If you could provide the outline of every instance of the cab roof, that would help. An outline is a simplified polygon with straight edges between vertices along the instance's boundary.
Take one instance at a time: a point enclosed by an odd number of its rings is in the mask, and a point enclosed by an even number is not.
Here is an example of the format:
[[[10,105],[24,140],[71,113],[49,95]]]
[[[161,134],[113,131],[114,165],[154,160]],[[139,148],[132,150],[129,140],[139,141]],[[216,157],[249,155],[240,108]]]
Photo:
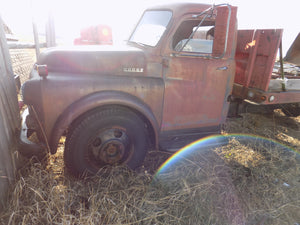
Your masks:
[[[213,5],[208,4],[194,3],[190,3],[183,2],[179,3],[176,3],[164,4],[153,6],[146,9],[149,10],[169,10],[173,12],[173,15],[182,15],[192,13],[198,13],[203,11],[211,7]]]

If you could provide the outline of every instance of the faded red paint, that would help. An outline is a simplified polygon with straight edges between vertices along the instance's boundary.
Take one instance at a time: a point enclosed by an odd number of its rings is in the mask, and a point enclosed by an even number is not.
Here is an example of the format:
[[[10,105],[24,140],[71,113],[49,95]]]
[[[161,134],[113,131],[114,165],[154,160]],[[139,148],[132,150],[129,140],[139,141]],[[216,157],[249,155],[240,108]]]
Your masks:
[[[220,125],[225,122],[230,102],[228,100],[232,89],[235,72],[235,52],[237,36],[236,16],[237,8],[230,6],[216,6],[210,17],[197,16],[212,6],[210,5],[191,3],[181,3],[150,8],[149,10],[167,11],[172,12],[171,21],[156,46],[148,46],[129,41],[127,46],[121,50],[111,46],[105,47],[96,47],[86,46],[82,48],[68,49],[55,49],[44,52],[37,63],[48,66],[49,74],[47,78],[40,79],[34,69],[32,73],[32,79],[23,86],[24,102],[34,108],[50,147],[52,153],[55,153],[59,138],[78,117],[83,117],[90,111],[104,106],[115,105],[125,106],[141,115],[146,122],[156,148],[159,139],[169,132],[174,132],[178,135],[183,132],[192,133],[207,132],[218,132]],[[176,44],[186,39],[203,18],[207,18],[204,22],[207,27],[214,27],[214,40],[203,39],[195,40],[212,50],[196,52],[187,50],[180,52],[175,48]],[[186,22],[190,24],[189,31],[183,26],[183,31],[178,31],[181,24]]]
[[[284,91],[278,92],[272,92],[264,91],[252,88],[248,88],[238,84],[234,84],[233,89],[234,96],[241,99],[246,99],[251,101],[257,103],[265,105],[284,104],[300,102],[300,96],[299,91],[295,91],[285,92]],[[249,96],[249,91],[251,94],[251,96]]]
[[[265,105],[270,105],[294,103],[300,102],[300,91],[287,91],[283,90],[274,92],[268,90],[269,84],[272,77],[272,73],[278,50],[282,36],[283,30],[279,29],[270,29],[268,30],[242,30],[238,31],[237,47],[236,52],[236,75],[232,93],[234,97],[244,100],[249,100],[253,102]],[[287,78],[294,79],[298,79],[297,77],[285,76]],[[278,76],[274,76],[274,78],[279,78]]]
[[[93,110],[114,105],[124,106],[138,114],[145,122],[149,133],[152,138],[153,146],[158,147],[158,143],[174,143],[178,138],[182,140],[189,135],[199,139],[198,134],[208,134],[218,132],[221,124],[225,122],[229,108],[230,100],[248,100],[260,104],[275,104],[300,102],[300,96],[299,91],[289,92],[267,92],[277,52],[282,35],[282,30],[237,30],[237,22],[236,18],[237,8],[228,5],[216,6],[210,14],[202,14],[211,7],[210,5],[191,3],[180,3],[153,7],[147,11],[167,12],[168,21],[154,46],[134,41],[130,37],[126,47],[120,49],[112,46],[103,47],[87,46],[82,48],[62,49],[54,49],[42,53],[37,63],[41,65],[47,64],[49,72],[48,77],[43,79],[38,77],[36,69],[32,71],[32,79],[24,84],[23,90],[24,102],[35,110],[45,138],[45,143],[49,142],[51,152],[55,153],[59,139],[78,118],[84,117]],[[198,35],[192,36],[193,32],[200,22],[204,31],[195,31]],[[154,26],[162,18],[155,18]],[[208,32],[213,39],[207,37]]]
[[[198,127],[217,126],[221,123],[225,122],[229,102],[226,101],[231,91],[233,80],[233,76],[235,69],[235,63],[232,54],[236,32],[235,28],[236,18],[236,8],[232,7],[229,29],[228,44],[224,57],[221,59],[216,59],[201,57],[196,55],[184,56],[179,55],[175,57],[169,56],[177,53],[168,45],[163,53],[164,59],[168,61],[168,66],[164,67],[165,89],[163,115],[162,131],[178,129],[188,129]],[[219,56],[223,53],[225,41],[226,26],[226,22],[228,15],[228,7],[219,7],[215,25],[215,35],[212,56]],[[178,24],[185,18],[179,18]],[[169,38],[173,38],[173,33],[170,33]],[[221,70],[223,67],[228,69]],[[186,17],[190,16],[187,13]]]
[[[269,83],[271,78],[272,72],[276,58],[277,52],[282,36],[283,30],[278,29],[276,30],[271,29],[269,30],[239,30],[238,33],[237,45],[236,54],[236,66],[237,66],[235,79],[235,83],[242,85],[246,87],[259,89],[264,91],[268,90]]]

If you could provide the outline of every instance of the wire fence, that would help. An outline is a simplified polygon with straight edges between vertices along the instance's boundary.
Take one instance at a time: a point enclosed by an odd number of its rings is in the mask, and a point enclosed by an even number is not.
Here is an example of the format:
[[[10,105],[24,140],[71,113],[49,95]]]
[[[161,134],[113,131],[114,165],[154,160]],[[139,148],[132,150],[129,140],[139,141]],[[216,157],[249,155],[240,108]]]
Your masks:
[[[24,49],[11,49],[9,50],[11,58],[13,71],[15,75],[16,74],[19,75],[21,83],[22,84],[27,80],[28,80],[30,72],[36,60],[36,54],[35,49],[26,48]]]

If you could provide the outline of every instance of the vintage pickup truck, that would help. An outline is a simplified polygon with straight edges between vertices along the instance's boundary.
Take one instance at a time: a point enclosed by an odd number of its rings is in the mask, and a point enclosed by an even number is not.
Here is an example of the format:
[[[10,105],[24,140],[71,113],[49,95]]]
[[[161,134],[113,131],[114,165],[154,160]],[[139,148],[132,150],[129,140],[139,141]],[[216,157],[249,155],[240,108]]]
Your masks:
[[[28,81],[22,87],[23,100],[28,107],[23,116],[22,140],[26,139],[28,132],[36,131],[40,141],[52,155],[56,153],[60,137],[66,136],[64,155],[65,164],[74,174],[95,173],[104,165],[125,164],[132,168],[136,168],[142,163],[149,148],[175,149],[201,137],[220,132],[220,127],[226,120],[230,104],[236,104],[233,108],[240,109],[242,105],[271,106],[271,109],[282,107],[293,110],[298,109],[300,94],[294,90],[290,91],[282,87],[282,80],[272,81],[274,90],[269,89],[273,67],[282,36],[282,30],[237,30],[237,8],[226,4],[212,5],[189,3],[177,3],[157,6],[147,9],[144,13],[124,46],[76,46],[72,48],[51,48],[42,53],[36,63]]]

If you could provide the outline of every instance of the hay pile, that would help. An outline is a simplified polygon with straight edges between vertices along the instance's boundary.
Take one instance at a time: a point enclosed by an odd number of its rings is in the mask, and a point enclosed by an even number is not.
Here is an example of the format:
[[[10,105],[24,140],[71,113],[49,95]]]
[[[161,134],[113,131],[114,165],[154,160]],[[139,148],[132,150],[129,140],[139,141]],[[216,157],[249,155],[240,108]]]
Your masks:
[[[299,155],[279,145],[267,144],[254,138],[247,142],[241,141],[237,138],[229,138],[229,144],[215,148],[203,148],[186,157],[182,157],[177,160],[165,170],[155,174],[160,165],[170,156],[168,153],[150,152],[143,167],[136,171],[131,171],[123,167],[105,168],[95,177],[79,180],[74,178],[64,171],[62,155],[62,146],[56,156],[50,156],[44,163],[33,159],[20,173],[20,178],[12,189],[11,199],[6,210],[0,216],[0,224],[273,224],[300,224],[300,160]],[[250,114],[245,114],[242,118],[229,121],[224,129],[224,133],[241,133],[264,134],[285,143],[289,143],[298,150],[300,149],[299,140],[297,136],[298,128],[298,118],[285,118],[280,113],[272,116],[265,116]]]

